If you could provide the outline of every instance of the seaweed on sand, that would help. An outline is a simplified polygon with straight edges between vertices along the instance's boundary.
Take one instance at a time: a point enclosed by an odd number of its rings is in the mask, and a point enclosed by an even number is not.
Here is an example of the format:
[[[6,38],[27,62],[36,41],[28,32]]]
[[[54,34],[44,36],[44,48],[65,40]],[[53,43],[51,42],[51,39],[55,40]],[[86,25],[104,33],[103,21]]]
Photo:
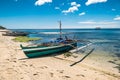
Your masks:
[[[72,56],[72,53],[66,52],[68,53],[64,53],[64,57],[66,57],[64,58]]]
[[[117,68],[119,71],[120,74],[120,64],[118,64],[114,61],[107,61],[116,65],[117,66],[113,68]]]
[[[120,74],[120,64],[116,64],[117,66],[113,68],[117,68],[119,71]]]

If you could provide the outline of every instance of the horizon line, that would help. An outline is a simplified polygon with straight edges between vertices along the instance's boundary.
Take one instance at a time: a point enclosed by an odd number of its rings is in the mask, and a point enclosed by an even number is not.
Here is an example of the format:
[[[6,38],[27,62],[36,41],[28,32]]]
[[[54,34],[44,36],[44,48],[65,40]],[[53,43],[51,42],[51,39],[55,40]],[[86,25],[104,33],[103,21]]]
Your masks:
[[[60,29],[58,28],[13,28],[14,29]],[[64,29],[97,29],[95,28],[61,28]],[[120,29],[120,28],[99,28],[102,29]],[[12,29],[12,28],[11,28],[11,29]]]

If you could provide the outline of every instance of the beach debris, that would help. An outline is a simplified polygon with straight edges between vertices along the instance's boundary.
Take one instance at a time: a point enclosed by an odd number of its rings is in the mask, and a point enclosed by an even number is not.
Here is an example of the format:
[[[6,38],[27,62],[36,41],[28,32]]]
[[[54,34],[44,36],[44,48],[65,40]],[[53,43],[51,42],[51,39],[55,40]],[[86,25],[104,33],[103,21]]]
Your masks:
[[[64,53],[64,57],[66,57],[64,58],[72,56],[72,53],[66,52],[68,53]]]

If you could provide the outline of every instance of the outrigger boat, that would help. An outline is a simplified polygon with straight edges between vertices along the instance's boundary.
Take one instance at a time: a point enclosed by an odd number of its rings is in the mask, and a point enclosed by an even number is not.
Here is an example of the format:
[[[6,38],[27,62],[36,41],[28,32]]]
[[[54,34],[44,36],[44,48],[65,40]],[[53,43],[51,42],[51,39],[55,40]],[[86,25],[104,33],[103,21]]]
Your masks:
[[[68,44],[64,44],[53,46],[45,46],[47,47],[43,46],[29,47],[23,47],[21,44],[21,47],[27,57],[30,58],[42,56],[55,53],[66,52],[72,49],[77,46],[77,43],[72,42]]]
[[[68,52],[68,51],[77,47],[77,42],[75,40],[71,40],[66,37],[65,41],[62,37],[61,26],[61,21],[59,22],[60,26],[60,38],[57,38],[55,42],[43,43],[41,45],[33,46],[29,47],[31,46],[27,47],[23,47],[21,44],[20,46],[27,57],[30,58],[38,57],[50,54],[58,53],[62,52],[60,53],[64,52]]]

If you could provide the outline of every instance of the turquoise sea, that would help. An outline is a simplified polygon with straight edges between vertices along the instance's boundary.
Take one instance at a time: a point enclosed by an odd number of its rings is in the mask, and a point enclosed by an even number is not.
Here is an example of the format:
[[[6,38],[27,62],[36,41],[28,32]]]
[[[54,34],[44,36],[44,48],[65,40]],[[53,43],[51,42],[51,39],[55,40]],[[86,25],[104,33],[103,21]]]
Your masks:
[[[113,72],[120,73],[120,29],[102,29],[98,30],[94,29],[62,29],[62,37],[68,36],[68,38],[73,39],[88,41],[92,42],[93,44],[88,47],[83,49],[78,52],[77,53],[78,57],[73,59],[75,60],[73,61],[77,61],[79,60],[88,53],[91,49],[95,48],[91,55],[87,57],[88,58],[84,60],[83,63],[87,63],[91,65],[97,66],[107,70],[110,71],[112,70]],[[11,29],[14,31],[22,31],[27,32],[30,34],[27,36],[32,37],[39,37],[43,39],[38,41],[33,42],[31,43],[38,44],[42,42],[45,42],[53,40],[56,38],[58,38],[60,36],[59,33],[59,29]],[[85,45],[83,43],[79,42],[78,45],[79,48],[81,45]]]
[[[96,50],[100,50],[108,52],[106,53],[114,54],[114,56],[117,56],[120,60],[120,29],[102,29],[98,30],[94,29],[62,29],[62,37],[65,38],[63,37],[68,36],[68,38],[73,39],[73,38],[79,40],[84,40],[91,41],[96,49]],[[32,43],[38,43],[45,42],[49,41],[54,40],[54,39],[59,37],[59,29],[11,29],[14,31],[22,31],[27,32],[30,34],[27,36],[32,37],[38,37],[42,38],[42,40],[34,42]],[[78,43],[78,46],[81,46],[81,43]]]

